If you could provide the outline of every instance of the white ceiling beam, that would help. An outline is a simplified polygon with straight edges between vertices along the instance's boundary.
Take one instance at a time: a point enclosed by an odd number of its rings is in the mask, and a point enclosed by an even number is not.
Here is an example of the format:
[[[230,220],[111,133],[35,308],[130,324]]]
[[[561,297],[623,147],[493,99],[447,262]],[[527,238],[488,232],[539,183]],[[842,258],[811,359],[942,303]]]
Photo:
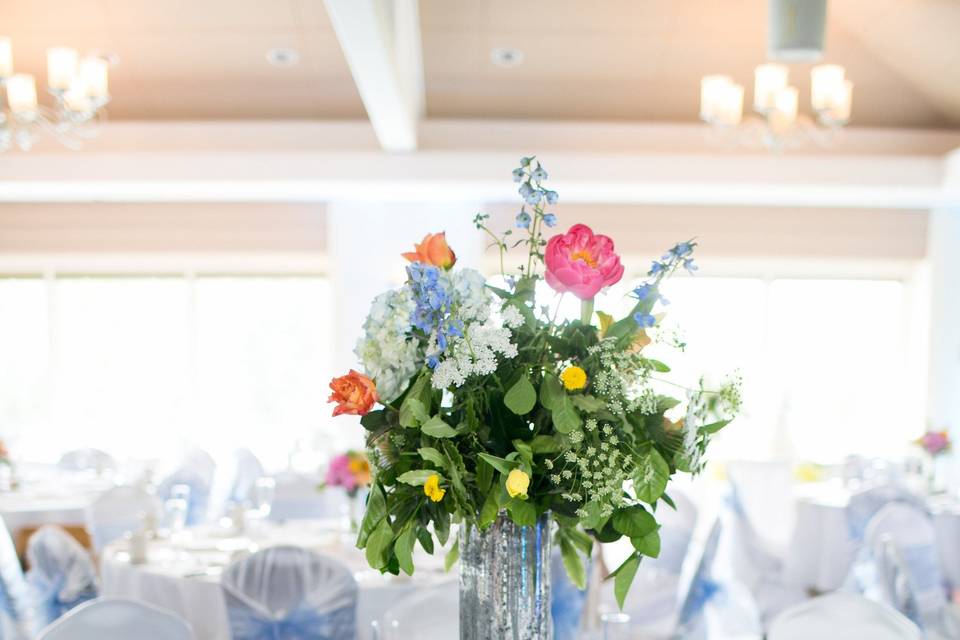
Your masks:
[[[423,111],[424,92],[421,43],[417,0],[325,0],[326,7],[364,105],[382,148],[390,152],[407,152],[417,149],[417,125]]]

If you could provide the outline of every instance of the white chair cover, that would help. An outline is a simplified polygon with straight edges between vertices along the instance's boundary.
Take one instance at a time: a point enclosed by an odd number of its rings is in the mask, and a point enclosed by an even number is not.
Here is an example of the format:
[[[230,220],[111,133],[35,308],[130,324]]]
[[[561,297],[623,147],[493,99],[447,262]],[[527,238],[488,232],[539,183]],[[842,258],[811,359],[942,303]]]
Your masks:
[[[346,493],[336,488],[318,489],[321,479],[319,475],[285,472],[275,476],[276,484],[274,498],[269,518],[277,522],[302,519],[330,519],[342,517],[349,509]]]
[[[645,569],[651,569],[668,575],[679,576],[696,528],[698,516],[698,508],[684,493],[671,491],[670,496],[676,506],[676,510],[662,504],[655,513],[660,526],[659,532],[661,543],[659,556],[655,558],[645,558],[643,562]]]
[[[215,471],[210,494],[209,517],[214,519],[227,514],[231,504],[240,503],[245,503],[251,500],[252,492],[258,478],[264,476],[264,470],[258,458],[248,449],[238,449],[233,455],[229,463],[218,465]]]
[[[929,632],[941,632],[949,620],[946,613],[947,601],[945,582],[939,563],[936,534],[930,516],[924,511],[906,503],[892,503],[882,508],[870,521],[865,534],[866,547],[873,565],[879,589],[875,590],[887,605],[892,606]]]
[[[718,519],[711,528],[709,535],[703,546],[690,554],[684,565],[678,593],[680,605],[677,629],[679,636],[685,639],[728,638],[762,638],[762,628],[759,611],[750,592],[731,576],[721,582],[716,578],[714,571],[724,526],[722,520]]]
[[[216,470],[216,464],[213,458],[205,451],[195,449],[185,457],[175,471],[166,477],[160,484],[157,491],[158,496],[163,502],[170,498],[173,487],[180,485],[187,485],[190,489],[186,522],[188,526],[198,524],[206,520],[209,505],[211,488]]]
[[[766,554],[781,560],[786,554],[794,528],[795,506],[791,465],[785,462],[736,461],[728,463],[726,467],[730,483],[734,489],[744,516],[754,532],[755,541]]]
[[[449,640],[459,637],[459,589],[456,580],[451,581],[437,586],[416,591],[406,596],[385,612],[383,620],[376,623],[373,640]]]
[[[866,489],[851,496],[846,512],[849,531],[851,539],[862,542],[867,527],[872,518],[885,506],[892,503],[902,503],[911,505],[922,511],[927,510],[923,500],[911,493],[905,488],[895,484],[884,484]]]
[[[107,544],[124,536],[124,534],[142,528],[144,516],[159,518],[160,508],[157,499],[142,489],[128,486],[113,487],[103,494],[86,509],[87,527],[92,536],[95,550],[100,551]]]
[[[918,627],[891,608],[852,593],[836,592],[794,606],[782,612],[771,624],[767,640],[921,640],[923,636]]]
[[[107,470],[116,469],[116,463],[113,457],[109,454],[101,450],[92,448],[88,448],[70,451],[63,454],[58,463],[58,467],[64,470],[71,471],[79,471],[94,470],[100,472]]]
[[[170,612],[138,601],[122,599],[105,598],[91,601],[77,607],[41,632],[37,640],[193,640],[194,636],[190,626],[187,622]]]
[[[350,640],[356,637],[356,611],[358,587],[349,569],[338,561],[298,547],[279,546],[266,549],[233,563],[224,573],[221,582],[225,596],[233,640]]]
[[[48,525],[40,528],[30,538],[27,548],[29,570],[26,576],[38,614],[39,624],[43,626],[50,624],[71,609],[97,596],[96,572],[90,555],[73,537],[57,526]]]
[[[0,517],[0,638],[31,637],[36,627],[35,613],[30,596],[30,592],[11,536],[6,526]]]

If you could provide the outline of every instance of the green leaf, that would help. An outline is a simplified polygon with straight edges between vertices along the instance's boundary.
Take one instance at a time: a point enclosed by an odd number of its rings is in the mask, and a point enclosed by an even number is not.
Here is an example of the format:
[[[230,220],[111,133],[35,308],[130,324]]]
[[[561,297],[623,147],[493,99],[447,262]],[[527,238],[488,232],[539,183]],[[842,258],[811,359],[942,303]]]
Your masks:
[[[482,506],[478,522],[480,528],[485,529],[496,520],[499,510],[496,491],[489,491]]]
[[[400,407],[399,420],[402,427],[413,428],[418,426],[429,419],[429,415],[426,407],[422,401],[415,397],[408,396]]]
[[[564,395],[563,399],[553,411],[552,415],[554,426],[558,432],[568,434],[581,427],[582,421],[570,398]]]
[[[581,558],[574,543],[565,535],[561,535],[560,540],[561,551],[563,563],[567,573],[571,581],[578,589],[582,590],[586,589],[586,575]]]
[[[379,482],[373,485],[369,494],[366,507],[358,536],[357,545],[360,549],[366,546],[369,536],[386,516],[387,512],[385,495]]]
[[[524,374],[507,392],[504,397],[504,405],[515,414],[520,415],[524,415],[530,412],[534,408],[537,398],[537,394],[528,376]]]
[[[518,439],[512,441],[512,443],[516,451],[520,454],[520,458],[525,462],[528,467],[532,465],[533,457],[533,452],[530,444]]]
[[[562,447],[562,443],[561,439],[554,435],[543,435],[541,434],[534,437],[529,444],[533,454],[543,454],[556,453],[560,451]]]
[[[659,499],[666,489],[670,474],[669,465],[656,448],[650,448],[648,452],[640,456],[636,461],[637,467],[634,477],[635,489],[638,499],[652,505]]]
[[[443,482],[444,477],[436,471],[430,470],[412,470],[398,476],[396,481],[413,486],[423,486],[429,478],[434,475],[438,475]]]
[[[451,427],[438,415],[430,418],[421,426],[421,431],[426,435],[437,438],[449,438],[457,435],[456,430]]]
[[[634,554],[616,570],[614,588],[616,599],[621,610],[623,609],[626,596],[635,577],[641,560],[641,556]]]
[[[434,548],[433,539],[428,529],[424,527],[417,527],[417,538],[425,552],[431,555],[434,553]]]
[[[360,418],[361,425],[367,430],[374,432],[382,428],[387,424],[386,411],[384,410],[377,410],[369,412]]]
[[[430,374],[424,371],[417,378],[408,392],[400,408],[399,419],[401,426],[409,428],[417,427],[429,419],[429,407],[431,403],[431,397],[432,389],[430,385]]]
[[[612,517],[612,522],[615,529],[624,535],[631,538],[642,537],[657,529],[657,523],[654,517],[640,505],[634,505],[629,507],[615,511]]]
[[[732,421],[730,420],[723,420],[701,426],[699,429],[699,433],[706,433],[710,434],[715,433],[719,431],[726,426]]]
[[[652,359],[645,359],[646,363],[650,365],[656,372],[666,373],[671,371],[670,367],[664,363],[658,360]]]
[[[418,448],[418,453],[422,459],[432,463],[442,469],[446,468],[448,463],[447,459],[436,448],[429,447]]]
[[[542,405],[550,411],[554,411],[558,404],[565,396],[561,383],[557,377],[551,374],[545,375],[540,387],[540,401]]]
[[[510,514],[512,520],[517,524],[523,526],[535,526],[537,518],[536,509],[532,503],[514,498],[507,504],[507,509]]]
[[[459,558],[459,541],[456,541],[449,551],[447,553],[445,557],[444,564],[444,568],[448,573],[452,566],[456,563]]]
[[[484,494],[489,494],[492,483],[495,469],[489,464],[482,460],[478,460],[476,466],[475,472],[476,476],[476,484],[478,489]]]
[[[566,529],[566,535],[579,549],[582,554],[587,557],[591,557],[593,549],[593,538],[586,533],[576,528],[572,528],[570,529]]]
[[[434,526],[434,531],[441,546],[446,544],[450,533],[450,516],[447,512],[443,511],[436,515],[433,520]]]
[[[594,413],[606,409],[606,402],[591,395],[575,395],[571,397],[571,399],[575,406],[582,411],[589,413]]]
[[[394,545],[394,551],[397,557],[400,569],[404,571],[407,575],[413,575],[414,571],[413,559],[412,557],[413,549],[416,539],[414,530],[415,526],[408,526],[398,537]]]
[[[655,558],[659,556],[661,544],[660,536],[658,530],[654,530],[644,536],[630,539],[636,551],[645,556],[651,557]]]
[[[383,518],[377,527],[370,535],[367,541],[365,553],[368,564],[375,569],[382,569],[388,564],[390,546],[393,541],[393,531],[387,519]]]
[[[594,501],[592,501],[585,504],[583,508],[588,515],[580,520],[584,528],[589,529],[595,529],[599,526],[601,519],[601,512],[599,504]]]
[[[519,461],[510,461],[485,453],[479,453],[478,456],[487,463],[502,473],[507,474],[512,470],[520,466]]]

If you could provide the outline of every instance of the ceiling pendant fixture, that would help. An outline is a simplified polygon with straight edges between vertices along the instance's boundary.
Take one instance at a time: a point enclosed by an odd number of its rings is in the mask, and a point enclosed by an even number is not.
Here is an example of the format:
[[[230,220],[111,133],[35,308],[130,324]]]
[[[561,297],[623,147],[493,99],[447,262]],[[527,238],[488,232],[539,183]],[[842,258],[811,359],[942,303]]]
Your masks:
[[[847,79],[844,67],[833,64],[822,64],[812,68],[810,102],[813,118],[799,112],[799,90],[789,84],[789,69],[783,63],[771,62],[755,68],[752,106],[756,116],[744,118],[744,87],[726,75],[708,75],[701,80],[700,105],[700,118],[711,126],[711,140],[721,145],[769,149],[778,151],[801,146],[810,140],[824,147],[831,142],[835,133],[850,121],[853,84]],[[768,55],[772,60],[786,62],[813,62],[822,58],[826,15],[826,0],[769,0],[768,35]]]
[[[47,50],[47,90],[53,98],[53,106],[39,104],[36,81],[32,74],[14,73],[12,43],[9,37],[0,37],[0,87],[4,100],[0,102],[0,153],[15,146],[25,151],[31,149],[43,134],[48,134],[70,149],[80,149],[84,140],[97,136],[106,115],[104,107],[110,102],[108,87],[108,69],[111,62],[105,55],[92,54],[81,57],[75,48],[54,47]]]

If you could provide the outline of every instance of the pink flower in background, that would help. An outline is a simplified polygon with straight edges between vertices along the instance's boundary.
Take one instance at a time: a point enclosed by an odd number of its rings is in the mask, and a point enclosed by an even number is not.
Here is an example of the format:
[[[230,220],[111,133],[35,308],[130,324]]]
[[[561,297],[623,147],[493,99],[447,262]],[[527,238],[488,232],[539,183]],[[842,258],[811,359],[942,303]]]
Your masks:
[[[625,270],[614,250],[614,242],[607,236],[593,233],[590,227],[577,223],[564,234],[552,237],[547,244],[544,257],[546,268],[545,280],[557,292],[570,292],[582,300],[591,300],[602,289],[619,281]]]
[[[350,468],[350,456],[347,454],[342,454],[334,457],[331,461],[328,467],[325,478],[325,484],[328,486],[337,486],[342,487],[349,492],[356,490],[359,482]]]
[[[922,447],[929,455],[934,456],[939,454],[950,448],[951,445],[948,432],[944,431],[937,432],[935,431],[929,431],[914,442]]]

